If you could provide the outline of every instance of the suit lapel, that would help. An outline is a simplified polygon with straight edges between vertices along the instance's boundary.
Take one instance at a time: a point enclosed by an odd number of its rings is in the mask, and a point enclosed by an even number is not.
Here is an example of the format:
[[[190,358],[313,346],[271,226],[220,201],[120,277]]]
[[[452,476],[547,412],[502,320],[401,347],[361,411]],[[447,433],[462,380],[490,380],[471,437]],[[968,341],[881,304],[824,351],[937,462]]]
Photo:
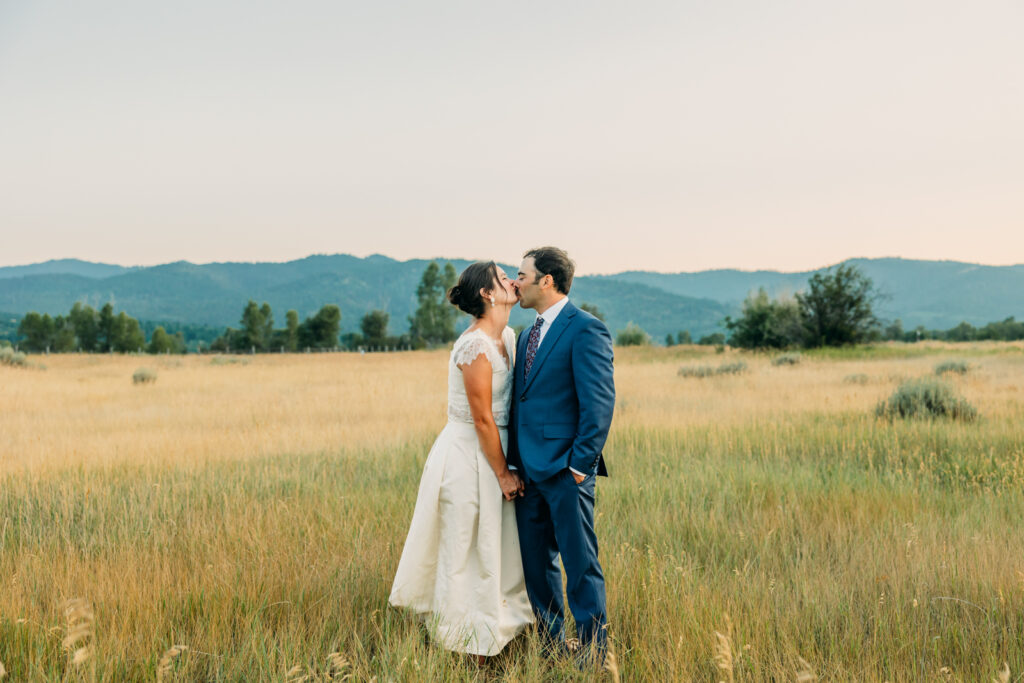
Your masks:
[[[525,369],[526,347],[528,335],[528,328],[520,333],[517,344],[515,370],[516,374],[516,387],[522,391],[525,378]]]
[[[525,380],[523,391],[527,389],[539,373],[540,368],[561,335],[569,325],[577,310],[570,301],[565,306],[557,317],[541,343],[534,358],[529,376]]]

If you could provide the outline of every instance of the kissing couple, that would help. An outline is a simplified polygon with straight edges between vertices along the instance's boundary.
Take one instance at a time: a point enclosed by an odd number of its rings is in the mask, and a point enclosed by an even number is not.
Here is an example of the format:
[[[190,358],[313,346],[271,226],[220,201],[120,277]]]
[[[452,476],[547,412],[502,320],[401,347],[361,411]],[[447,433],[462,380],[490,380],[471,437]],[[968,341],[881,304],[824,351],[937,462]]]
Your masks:
[[[449,301],[474,319],[470,326],[455,342],[448,364],[448,420],[425,461],[412,520],[388,601],[423,616],[431,638],[445,649],[484,658],[498,654],[516,635],[535,622],[544,654],[576,658],[578,665],[602,665],[608,647],[604,576],[599,562],[594,513],[596,475],[607,476],[602,453],[611,423],[615,399],[612,338],[603,322],[572,304],[568,298],[575,267],[565,251],[550,246],[527,251],[514,281],[492,262],[476,262],[467,267],[448,294]],[[537,312],[536,322],[516,338],[508,323],[510,311],[517,304]],[[576,626],[575,640],[562,634],[565,614],[559,556],[567,578],[566,595]]]

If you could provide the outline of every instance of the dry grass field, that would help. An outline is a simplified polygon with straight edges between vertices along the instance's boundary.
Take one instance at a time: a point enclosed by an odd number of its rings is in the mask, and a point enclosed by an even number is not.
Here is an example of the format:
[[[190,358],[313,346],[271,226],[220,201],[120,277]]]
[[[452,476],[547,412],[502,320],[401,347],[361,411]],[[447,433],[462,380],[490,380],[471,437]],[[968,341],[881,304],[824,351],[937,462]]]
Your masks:
[[[418,622],[386,605],[390,583],[406,533],[424,457],[445,420],[446,351],[433,352],[223,357],[50,356],[30,359],[46,368],[0,367],[0,667],[10,681],[295,680],[589,680],[569,665],[544,660],[526,635],[483,668],[427,645]],[[685,347],[616,350],[617,412],[606,454],[612,477],[598,483],[598,531],[608,586],[610,629],[623,681],[997,680],[1005,661],[1013,681],[1024,675],[1024,344],[933,345],[897,345],[805,354],[797,365],[776,367],[768,356]],[[902,379],[930,375],[939,361],[967,360],[972,370],[948,379],[981,413],[976,422],[878,420],[873,409]],[[694,379],[677,375],[680,366],[746,361],[747,372]],[[155,383],[133,385],[132,374],[143,365],[157,372]]]

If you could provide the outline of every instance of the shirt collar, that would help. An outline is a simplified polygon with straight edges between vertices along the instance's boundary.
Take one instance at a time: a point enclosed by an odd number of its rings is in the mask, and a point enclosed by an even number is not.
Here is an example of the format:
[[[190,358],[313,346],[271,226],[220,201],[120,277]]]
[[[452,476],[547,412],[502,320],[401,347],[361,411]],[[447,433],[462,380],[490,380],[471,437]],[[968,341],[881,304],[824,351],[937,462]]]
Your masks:
[[[560,300],[551,306],[542,314],[539,317],[544,319],[544,327],[550,328],[550,327],[568,302],[569,301],[568,297],[565,297]]]

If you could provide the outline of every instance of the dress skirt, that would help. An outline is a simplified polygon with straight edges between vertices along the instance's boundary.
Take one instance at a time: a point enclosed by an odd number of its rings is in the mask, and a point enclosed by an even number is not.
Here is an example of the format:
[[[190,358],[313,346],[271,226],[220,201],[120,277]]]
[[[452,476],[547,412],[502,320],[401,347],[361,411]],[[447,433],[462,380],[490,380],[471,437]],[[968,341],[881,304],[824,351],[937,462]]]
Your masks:
[[[411,524],[395,577],[389,603],[410,609],[423,617],[431,638],[446,649],[476,655],[494,656],[534,619],[525,584],[513,501],[504,501],[498,481],[481,449],[474,424],[449,421],[437,438],[425,462]],[[503,449],[507,448],[507,428],[499,427]]]

